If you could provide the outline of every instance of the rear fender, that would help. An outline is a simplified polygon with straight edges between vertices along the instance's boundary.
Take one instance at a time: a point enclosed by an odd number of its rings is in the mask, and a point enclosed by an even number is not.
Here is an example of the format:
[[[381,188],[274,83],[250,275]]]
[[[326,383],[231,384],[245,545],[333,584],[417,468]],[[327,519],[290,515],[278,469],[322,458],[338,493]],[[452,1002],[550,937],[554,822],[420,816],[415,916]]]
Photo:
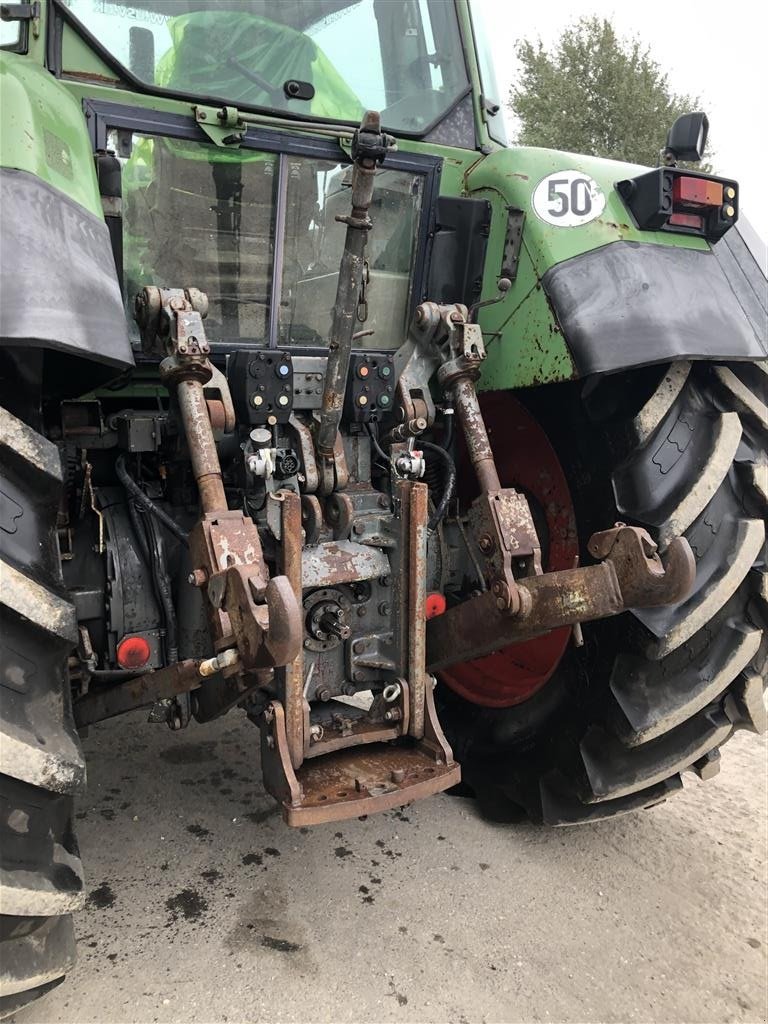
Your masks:
[[[730,230],[714,248],[702,237],[638,229],[614,184],[643,172],[643,167],[548,150],[510,149],[493,152],[473,168],[467,176],[469,194],[489,200],[493,212],[482,298],[496,297],[499,276],[513,276],[513,286],[501,301],[483,309],[480,319],[488,351],[481,386],[487,390],[520,387],[682,359],[756,360],[767,356],[764,272],[737,227]],[[542,217],[542,195],[546,197],[549,176],[572,170],[592,183],[593,192],[587,216],[557,218],[564,203],[557,195],[568,186],[555,184],[550,207],[556,215]],[[514,225],[524,215],[521,245],[514,245]]]
[[[92,151],[82,110],[75,99],[46,71],[18,54],[4,53],[0,55],[2,133],[0,137],[0,294],[0,347],[23,351],[32,347],[44,350],[43,373],[60,395],[80,393],[134,365],[108,229],[103,216]]]

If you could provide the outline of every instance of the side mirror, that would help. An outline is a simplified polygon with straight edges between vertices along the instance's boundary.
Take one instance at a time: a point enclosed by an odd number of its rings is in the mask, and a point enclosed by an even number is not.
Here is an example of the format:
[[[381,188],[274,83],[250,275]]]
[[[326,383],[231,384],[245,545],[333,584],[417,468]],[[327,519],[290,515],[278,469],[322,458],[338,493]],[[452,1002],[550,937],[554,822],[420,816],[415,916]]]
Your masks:
[[[682,115],[676,119],[669,131],[663,156],[666,165],[674,165],[676,161],[681,160],[692,162],[700,161],[705,151],[708,136],[709,124],[707,114],[700,112],[695,112]]]

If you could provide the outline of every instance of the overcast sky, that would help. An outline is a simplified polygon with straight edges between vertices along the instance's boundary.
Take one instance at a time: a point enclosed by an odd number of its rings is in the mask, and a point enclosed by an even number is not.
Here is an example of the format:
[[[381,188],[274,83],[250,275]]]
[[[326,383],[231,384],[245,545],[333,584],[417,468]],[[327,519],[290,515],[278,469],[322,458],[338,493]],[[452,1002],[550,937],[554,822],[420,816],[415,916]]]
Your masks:
[[[710,122],[710,135],[714,156],[712,161],[715,171],[740,181],[742,209],[764,240],[768,242],[768,110],[768,5],[762,0],[733,0],[717,4],[709,0],[644,0],[640,3],[611,0],[554,0],[519,2],[507,0],[473,0],[473,7],[481,11],[491,40],[501,98],[505,102],[516,73],[515,44],[520,39],[541,37],[545,45],[551,44],[567,24],[583,15],[595,14],[609,18],[622,36],[636,35],[649,46],[655,59],[668,74],[674,92],[699,95]]]

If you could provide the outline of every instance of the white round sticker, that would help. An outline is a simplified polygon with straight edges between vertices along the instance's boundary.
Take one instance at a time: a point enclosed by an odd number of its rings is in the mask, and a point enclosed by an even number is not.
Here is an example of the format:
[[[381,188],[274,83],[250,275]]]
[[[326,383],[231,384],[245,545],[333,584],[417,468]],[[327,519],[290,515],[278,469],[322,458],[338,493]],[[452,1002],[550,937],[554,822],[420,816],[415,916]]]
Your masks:
[[[532,201],[533,208],[538,217],[550,225],[562,227],[572,227],[586,224],[600,215],[605,207],[605,195],[596,181],[578,170],[563,170],[549,175],[540,181],[533,192]]]

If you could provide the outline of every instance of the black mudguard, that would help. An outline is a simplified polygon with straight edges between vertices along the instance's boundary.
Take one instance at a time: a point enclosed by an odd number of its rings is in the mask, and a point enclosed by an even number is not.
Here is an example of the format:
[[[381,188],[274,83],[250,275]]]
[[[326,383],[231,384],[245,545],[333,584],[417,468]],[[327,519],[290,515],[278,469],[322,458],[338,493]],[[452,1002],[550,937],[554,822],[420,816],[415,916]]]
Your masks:
[[[104,221],[80,206],[52,186],[26,171],[0,168],[0,208],[3,214],[0,235],[0,346],[22,349],[32,346],[46,350],[44,372],[60,396],[81,393],[134,365],[123,303],[117,279],[109,233]]]
[[[579,376],[613,372],[623,369],[676,360],[756,360],[768,357],[766,322],[766,279],[760,266],[738,229],[732,229],[710,252],[658,245],[619,241],[560,263],[545,273],[542,283],[565,336]]]

